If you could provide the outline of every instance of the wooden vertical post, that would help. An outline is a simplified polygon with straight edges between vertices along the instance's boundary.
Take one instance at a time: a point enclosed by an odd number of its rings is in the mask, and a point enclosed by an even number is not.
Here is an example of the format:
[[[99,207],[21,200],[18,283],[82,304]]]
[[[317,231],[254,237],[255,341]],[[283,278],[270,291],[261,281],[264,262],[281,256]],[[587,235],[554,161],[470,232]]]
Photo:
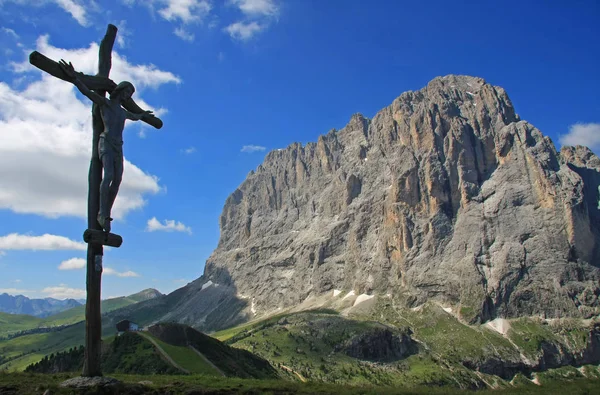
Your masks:
[[[101,283],[103,248],[102,244],[88,243],[86,285],[87,294],[86,305],[86,316],[85,357],[82,375],[87,377],[102,376],[101,365],[101,336],[102,332],[101,313]],[[92,142],[92,154],[88,178],[89,187],[88,194],[88,229],[103,231],[97,220],[99,208],[100,185],[102,177],[102,166],[98,152],[98,145],[99,137],[104,128],[99,106],[94,104],[92,110],[93,137]],[[117,31],[116,26],[109,24],[105,35],[100,45],[98,75],[108,78],[111,67],[111,55]],[[96,91],[100,95],[105,96],[106,91]]]

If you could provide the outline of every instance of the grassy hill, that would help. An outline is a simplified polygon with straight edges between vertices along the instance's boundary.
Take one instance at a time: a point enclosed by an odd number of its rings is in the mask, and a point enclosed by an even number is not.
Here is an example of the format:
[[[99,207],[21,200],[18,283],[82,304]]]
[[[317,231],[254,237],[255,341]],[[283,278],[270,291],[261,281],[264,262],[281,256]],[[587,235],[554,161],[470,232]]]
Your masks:
[[[8,334],[25,330],[39,327],[42,322],[44,322],[44,319],[39,318],[28,315],[23,315],[11,314],[0,312],[0,337],[4,336]]]
[[[188,347],[174,345],[166,343],[155,337],[149,334],[147,334],[180,366],[192,374],[201,374],[211,376],[220,376],[220,372],[209,363],[202,358],[194,351]]]
[[[102,349],[102,359],[101,363],[103,372],[108,373],[143,374],[182,374],[179,370],[166,361],[152,343],[143,337],[133,333],[124,333],[123,335],[115,337],[104,343]],[[62,352],[46,356],[38,362],[27,367],[26,372],[52,373],[81,371],[84,360],[84,347],[79,347]]]
[[[15,315],[4,313],[0,313],[0,339],[23,331],[33,331],[39,328],[51,328],[74,324],[85,320],[85,305],[81,305],[42,319],[26,315]],[[101,301],[101,313],[105,314],[130,305],[161,296],[159,292],[153,289],[147,289],[132,295],[108,299]]]
[[[40,360],[45,356],[84,344],[85,336],[85,314],[84,305],[45,319],[28,318],[22,323],[13,323],[12,317],[8,317],[5,324],[0,324],[0,370],[19,371],[31,364]],[[133,295],[102,301],[102,310],[107,314],[119,309],[148,299],[156,290],[145,290]],[[46,327],[55,327],[56,331],[46,332],[41,330],[37,333],[30,333],[9,339],[2,339],[2,336],[8,334],[9,323],[13,328],[20,325],[20,331]],[[103,339],[110,339],[115,333],[114,322],[103,315]],[[35,325],[33,328],[27,327],[28,324]]]
[[[309,380],[360,385],[381,385],[409,387],[418,387],[423,385],[452,386],[465,389],[509,387],[519,377],[529,381],[541,376],[545,370],[565,365],[564,371],[577,371],[578,366],[594,363],[600,350],[595,345],[600,340],[597,323],[578,320],[556,320],[550,323],[533,317],[506,321],[504,329],[495,329],[490,325],[468,325],[446,309],[430,302],[413,309],[382,297],[366,309],[345,309],[343,315],[333,310],[317,310],[283,314],[214,333],[213,336],[234,347],[246,349],[268,360],[273,366]],[[598,373],[597,366],[589,366],[592,372]]]
[[[151,335],[165,343],[175,346],[184,347],[192,347],[214,365],[214,367],[228,377],[257,378],[278,378],[279,374],[266,360],[251,353],[246,350],[231,347],[210,336],[208,336],[186,325],[170,323],[161,323],[149,327],[148,331]]]
[[[153,289],[147,289],[137,293],[124,297],[120,297],[103,300],[101,303],[101,314],[105,314],[123,307],[135,304],[153,297],[160,296],[159,292]],[[45,319],[42,323],[42,325],[49,326],[70,325],[85,320],[85,305],[82,305],[51,316]]]
[[[150,332],[133,332],[107,338],[102,347],[102,370],[107,373],[152,374],[199,374],[213,376],[271,379],[280,377],[267,361],[244,350],[232,348],[187,326],[178,324],[159,324],[150,328]],[[80,370],[83,365],[84,352],[83,347],[75,347],[66,351],[53,353],[40,359],[26,368],[27,372],[55,373]]]

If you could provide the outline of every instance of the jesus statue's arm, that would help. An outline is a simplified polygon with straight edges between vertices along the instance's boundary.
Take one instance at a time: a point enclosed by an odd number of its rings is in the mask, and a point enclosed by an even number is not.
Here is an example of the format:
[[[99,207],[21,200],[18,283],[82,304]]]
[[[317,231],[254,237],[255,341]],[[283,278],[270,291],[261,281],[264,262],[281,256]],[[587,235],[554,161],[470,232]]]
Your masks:
[[[104,97],[91,90],[78,78],[73,66],[69,61],[68,65],[62,58],[59,64],[60,66],[67,75],[72,79],[72,83],[76,86],[81,93],[87,97],[93,102],[99,105],[106,105],[108,100]]]
[[[136,121],[141,120],[147,117],[150,117],[154,116],[152,111],[145,111],[141,113],[133,113],[126,110],[124,110],[126,114],[127,119]]]

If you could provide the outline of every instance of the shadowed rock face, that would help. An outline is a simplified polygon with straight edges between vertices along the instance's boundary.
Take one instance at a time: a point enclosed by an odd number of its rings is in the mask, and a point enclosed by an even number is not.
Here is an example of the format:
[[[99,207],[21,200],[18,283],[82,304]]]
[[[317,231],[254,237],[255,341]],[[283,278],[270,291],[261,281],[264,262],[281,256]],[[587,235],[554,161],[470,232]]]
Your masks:
[[[599,313],[600,246],[599,211],[600,160],[587,147],[566,147],[558,154],[551,140],[527,122],[519,119],[505,91],[478,78],[453,75],[434,79],[422,90],[403,94],[369,120],[357,113],[341,131],[334,130],[305,146],[295,143],[283,150],[269,152],[264,161],[227,199],[220,220],[221,234],[220,243],[207,262],[204,277],[216,283],[233,283],[241,296],[252,300],[252,311],[257,314],[300,303],[309,296],[340,289],[364,293],[404,293],[415,306],[429,299],[456,306],[464,318],[474,323],[498,316],[542,315],[548,317],[573,316],[588,317]],[[230,273],[231,278],[220,279],[220,273]]]

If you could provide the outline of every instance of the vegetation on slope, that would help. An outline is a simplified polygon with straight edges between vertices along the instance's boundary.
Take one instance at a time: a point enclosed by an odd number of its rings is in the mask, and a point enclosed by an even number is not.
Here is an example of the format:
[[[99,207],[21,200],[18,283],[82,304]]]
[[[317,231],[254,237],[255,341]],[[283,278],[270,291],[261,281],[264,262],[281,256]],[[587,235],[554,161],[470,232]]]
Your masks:
[[[254,378],[278,378],[279,376],[277,372],[266,360],[255,355],[248,351],[230,347],[214,338],[203,334],[188,326],[180,324],[168,323],[161,323],[148,328],[149,333],[166,343],[178,346],[191,346],[201,353],[227,376],[231,377]]]
[[[200,375],[176,376],[155,375],[151,376],[110,374],[122,382],[112,393],[129,394],[169,394],[173,395],[194,394],[217,394],[221,395],[236,394],[317,394],[326,395],[330,394],[367,395],[394,394],[398,395],[413,394],[442,394],[455,395],[464,394],[463,390],[425,386],[416,388],[367,386],[356,386],[318,382],[303,383],[283,380],[260,380],[218,377],[209,377]],[[486,389],[476,392],[482,395],[535,395],[558,394],[583,395],[596,393],[599,381],[595,379],[587,379],[580,374],[558,370],[553,371],[559,379],[547,377],[540,378],[541,386],[533,384],[528,379],[522,379],[519,384],[502,389]],[[50,375],[30,373],[0,373],[0,393],[15,394],[29,394],[42,393],[47,390],[56,395],[81,394],[80,390],[63,388],[58,385],[69,378],[76,376],[76,373],[67,374],[63,373]],[[108,393],[93,388],[89,393]]]
[[[152,343],[135,333],[125,333],[116,337],[110,342],[103,344],[101,365],[104,373],[142,374],[181,374],[182,372],[172,366],[163,359]],[[26,372],[49,373],[72,372],[81,371],[84,359],[84,348],[82,346],[44,357],[41,361],[28,366],[25,370]]]
[[[4,337],[9,334],[33,328],[37,328],[45,320],[43,319],[28,315],[24,315],[12,314],[0,312],[0,337]]]

